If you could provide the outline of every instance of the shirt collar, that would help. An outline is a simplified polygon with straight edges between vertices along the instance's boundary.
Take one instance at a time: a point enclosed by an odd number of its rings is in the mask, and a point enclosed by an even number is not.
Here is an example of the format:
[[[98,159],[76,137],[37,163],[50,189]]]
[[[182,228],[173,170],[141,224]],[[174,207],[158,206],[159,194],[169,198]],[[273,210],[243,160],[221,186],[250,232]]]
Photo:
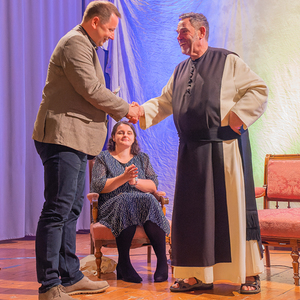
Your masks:
[[[82,25],[79,24],[79,28],[82,29],[87,36],[89,40],[93,46],[96,51],[98,50],[98,48],[96,44],[89,35],[86,31],[82,26]]]

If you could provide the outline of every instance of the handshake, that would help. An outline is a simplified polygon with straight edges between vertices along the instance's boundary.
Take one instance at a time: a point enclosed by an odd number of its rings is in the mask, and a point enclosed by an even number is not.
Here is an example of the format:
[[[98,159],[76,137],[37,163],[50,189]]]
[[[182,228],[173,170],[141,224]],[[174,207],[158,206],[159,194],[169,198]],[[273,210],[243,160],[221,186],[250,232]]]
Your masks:
[[[129,122],[136,124],[141,116],[144,116],[144,110],[142,106],[139,106],[139,104],[135,102],[132,102],[129,107],[129,110],[126,116],[124,117],[128,118]]]

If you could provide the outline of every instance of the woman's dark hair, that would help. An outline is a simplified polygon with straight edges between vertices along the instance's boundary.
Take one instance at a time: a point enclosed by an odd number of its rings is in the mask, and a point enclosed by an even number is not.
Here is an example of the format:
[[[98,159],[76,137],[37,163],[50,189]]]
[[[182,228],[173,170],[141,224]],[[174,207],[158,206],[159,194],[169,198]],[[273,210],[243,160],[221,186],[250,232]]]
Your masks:
[[[140,152],[140,147],[136,138],[136,132],[134,126],[130,123],[126,121],[119,121],[119,122],[115,124],[113,128],[111,133],[111,137],[109,139],[107,147],[108,151],[111,152],[115,151],[115,143],[113,140],[113,138],[115,135],[119,126],[123,124],[126,125],[127,125],[131,128],[134,134],[135,139],[134,142],[131,147],[131,154],[136,155]]]

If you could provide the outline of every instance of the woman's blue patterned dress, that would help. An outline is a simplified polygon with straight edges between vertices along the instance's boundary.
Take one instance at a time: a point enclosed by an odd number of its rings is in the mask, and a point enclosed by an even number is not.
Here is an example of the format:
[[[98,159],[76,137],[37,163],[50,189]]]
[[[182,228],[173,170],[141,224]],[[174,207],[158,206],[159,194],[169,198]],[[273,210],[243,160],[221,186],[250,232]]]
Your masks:
[[[159,203],[155,197],[149,193],[145,193],[132,186],[127,182],[110,193],[106,193],[100,194],[105,185],[108,178],[112,178],[120,175],[124,173],[125,168],[133,164],[138,168],[138,179],[151,179],[158,186],[157,176],[154,171],[149,159],[148,155],[142,152],[133,157],[130,161],[125,164],[121,163],[117,160],[107,151],[102,151],[96,158],[92,173],[91,192],[99,193],[99,202],[98,206],[99,212],[99,222],[111,229],[116,238],[121,232],[121,231],[132,225],[138,225],[142,226],[145,222],[149,220],[156,224],[168,235],[170,231],[169,223],[163,213]]]

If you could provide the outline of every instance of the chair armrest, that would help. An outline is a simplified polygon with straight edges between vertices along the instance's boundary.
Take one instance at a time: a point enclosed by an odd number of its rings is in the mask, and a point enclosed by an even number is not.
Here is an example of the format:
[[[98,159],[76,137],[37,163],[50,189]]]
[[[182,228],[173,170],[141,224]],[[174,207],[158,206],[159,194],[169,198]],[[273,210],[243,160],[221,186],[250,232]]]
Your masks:
[[[266,186],[262,187],[255,187],[255,198],[257,198],[264,197],[266,194]]]
[[[153,194],[158,201],[158,203],[159,201],[162,207],[166,204],[169,204],[169,198],[167,197],[165,192],[161,191],[157,191],[154,193]]]
[[[87,197],[91,204],[92,208],[92,213],[93,223],[96,223],[98,218],[98,202],[99,194],[97,193],[89,193],[88,192]]]

